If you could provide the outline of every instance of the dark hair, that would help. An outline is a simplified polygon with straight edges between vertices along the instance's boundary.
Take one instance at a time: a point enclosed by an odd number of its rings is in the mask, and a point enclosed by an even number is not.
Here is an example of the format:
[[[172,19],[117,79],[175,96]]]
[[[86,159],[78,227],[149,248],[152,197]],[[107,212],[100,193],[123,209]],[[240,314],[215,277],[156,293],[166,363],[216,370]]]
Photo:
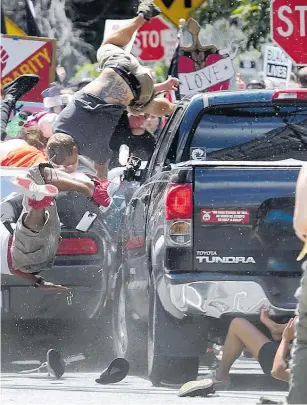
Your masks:
[[[266,87],[265,82],[261,80],[258,80],[254,79],[252,80],[247,84],[246,88],[249,89],[265,89]]]
[[[297,74],[298,83],[299,83],[301,87],[306,88],[307,88],[307,67],[304,67],[300,69]]]
[[[48,138],[45,137],[42,131],[39,126],[35,125],[33,125],[22,129],[22,138],[30,145],[40,150],[45,149],[48,141]]]
[[[49,160],[58,165],[62,165],[67,157],[72,155],[74,147],[77,147],[75,140],[69,135],[62,133],[56,133],[49,138],[46,149],[46,152]]]

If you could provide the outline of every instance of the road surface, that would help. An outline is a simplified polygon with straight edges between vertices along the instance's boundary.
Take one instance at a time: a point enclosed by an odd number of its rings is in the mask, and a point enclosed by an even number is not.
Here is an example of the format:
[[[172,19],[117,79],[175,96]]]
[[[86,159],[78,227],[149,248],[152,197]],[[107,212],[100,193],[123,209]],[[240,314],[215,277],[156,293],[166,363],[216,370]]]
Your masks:
[[[15,373],[2,373],[2,389],[1,396],[2,404],[39,405],[97,405],[101,404],[114,405],[162,405],[172,404],[176,405],[195,404],[209,405],[222,404],[256,404],[261,396],[265,395],[277,400],[282,400],[286,397],[287,384],[276,382],[264,376],[256,362],[244,359],[236,362],[232,371],[232,380],[231,387],[226,391],[217,392],[212,398],[177,398],[177,387],[153,387],[149,381],[139,376],[129,376],[121,382],[116,384],[103,386],[96,383],[94,379],[99,376],[100,372],[66,372],[62,379],[56,380],[48,377],[46,373],[23,375]],[[204,375],[207,370],[201,367],[200,376]]]

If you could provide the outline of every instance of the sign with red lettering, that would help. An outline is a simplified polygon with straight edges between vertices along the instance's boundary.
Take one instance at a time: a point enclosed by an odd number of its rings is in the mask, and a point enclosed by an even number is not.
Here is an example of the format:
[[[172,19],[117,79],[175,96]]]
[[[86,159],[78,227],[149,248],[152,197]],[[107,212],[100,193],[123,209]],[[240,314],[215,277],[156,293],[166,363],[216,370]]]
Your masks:
[[[229,224],[233,223],[238,224],[250,224],[250,214],[249,210],[243,209],[201,209],[201,222],[205,223],[218,224],[216,223],[223,224]]]
[[[274,40],[292,59],[297,65],[307,65],[307,0],[273,0],[271,4],[271,26],[272,36]]]
[[[1,87],[6,84],[14,80],[22,74],[36,74],[40,76],[40,82],[21,99],[34,102],[42,101],[41,92],[47,88],[54,79],[55,75],[56,55],[56,43],[55,39],[31,37],[16,37],[8,35],[1,35],[1,48],[0,52],[1,74]]]
[[[145,62],[156,61],[166,58],[169,62],[176,47],[177,39],[177,31],[167,23],[162,17],[158,16],[147,22],[138,30],[134,45],[134,54],[141,60]]]

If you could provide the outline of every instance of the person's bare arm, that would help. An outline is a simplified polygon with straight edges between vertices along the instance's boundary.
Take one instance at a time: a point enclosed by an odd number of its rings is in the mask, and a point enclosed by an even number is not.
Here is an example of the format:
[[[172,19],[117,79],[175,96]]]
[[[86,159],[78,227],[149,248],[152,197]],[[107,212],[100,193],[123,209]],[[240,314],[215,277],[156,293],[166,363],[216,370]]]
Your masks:
[[[21,271],[15,269],[11,272],[17,276],[21,277],[32,283],[37,288],[42,290],[57,291],[61,292],[62,291],[68,291],[69,289],[70,288],[61,285],[57,285],[47,281],[42,278],[41,276],[35,275],[31,273],[25,273]]]
[[[288,323],[284,331],[281,342],[275,356],[273,366],[271,373],[272,377],[284,381],[288,382],[290,379],[290,370],[287,365],[286,358],[289,352],[290,348],[290,343],[294,337],[294,329],[295,321],[292,317]]]
[[[52,168],[48,167],[41,168],[41,173],[44,179],[47,184],[51,184],[57,187],[59,191],[72,191],[79,192],[85,195],[90,198],[92,197],[94,190],[94,183],[90,179],[87,181],[75,178],[69,174],[57,169]]]
[[[303,165],[298,178],[296,188],[295,208],[294,213],[294,229],[296,234],[298,238],[304,241],[306,240],[307,230],[307,211],[306,207],[307,195],[307,165]]]
[[[136,110],[132,108],[130,109],[128,106],[128,111],[130,111],[133,115],[144,114],[144,113],[153,115],[154,116],[161,117],[169,115],[174,111],[175,105],[165,98],[156,98],[151,102],[149,106],[139,111]]]
[[[178,88],[179,84],[179,80],[176,78],[171,77],[165,81],[161,83],[156,83],[154,86],[155,91],[158,92],[163,92],[176,91]]]

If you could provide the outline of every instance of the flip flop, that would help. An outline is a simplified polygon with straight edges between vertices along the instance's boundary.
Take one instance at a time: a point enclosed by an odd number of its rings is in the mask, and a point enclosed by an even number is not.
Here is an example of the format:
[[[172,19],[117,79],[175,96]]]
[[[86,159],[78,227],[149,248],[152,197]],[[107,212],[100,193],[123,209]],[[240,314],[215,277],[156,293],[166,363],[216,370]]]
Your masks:
[[[123,380],[127,375],[129,371],[129,366],[130,368],[129,362],[123,358],[115,358],[110,364],[102,373],[99,378],[95,380],[97,383],[102,384],[111,384],[119,382]]]

